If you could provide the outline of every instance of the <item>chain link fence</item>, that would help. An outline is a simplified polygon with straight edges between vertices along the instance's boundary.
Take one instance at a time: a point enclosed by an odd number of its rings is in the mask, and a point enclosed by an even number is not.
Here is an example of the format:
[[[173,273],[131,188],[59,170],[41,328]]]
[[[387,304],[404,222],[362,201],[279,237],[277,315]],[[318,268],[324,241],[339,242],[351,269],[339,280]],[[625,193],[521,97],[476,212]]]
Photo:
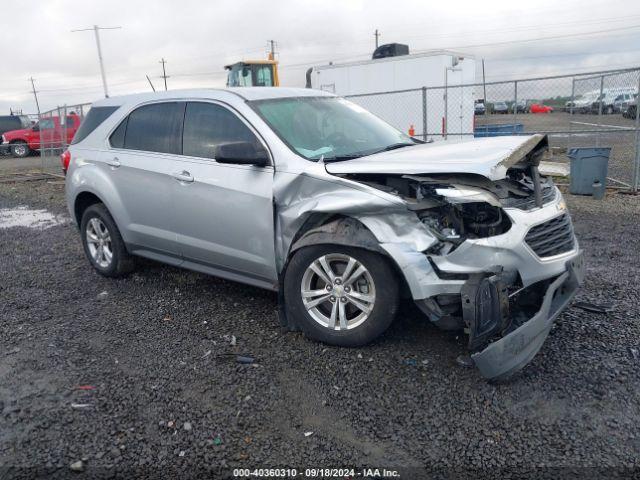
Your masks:
[[[529,135],[535,133],[548,134],[552,155],[548,160],[565,162],[568,149],[582,147],[611,146],[609,166],[609,184],[636,191],[640,186],[640,151],[639,147],[640,125],[637,104],[640,85],[640,68],[525,79],[509,81],[429,87],[393,92],[385,92],[347,96],[350,100],[366,108],[404,132],[412,132],[416,137],[428,140],[460,141],[466,138],[503,135]]]
[[[40,156],[42,173],[54,175],[62,175],[62,171],[60,158],[60,154],[68,147],[81,123],[87,114],[91,107],[90,103],[73,105],[65,105],[39,114],[37,123],[34,127],[39,134],[39,139],[36,137],[31,148],[38,150]]]
[[[524,135],[539,133],[548,134],[552,156],[547,160],[567,162],[566,153],[570,148],[608,146],[612,148],[609,166],[609,184],[636,191],[640,188],[640,113],[637,107],[640,84],[640,68],[474,84],[446,84],[442,86],[347,96],[350,100],[371,111],[399,129],[426,140],[458,141],[474,137],[505,135]],[[42,173],[61,175],[60,154],[70,143],[78,127],[90,109],[91,103],[66,105],[39,114],[36,129],[39,134],[30,150],[39,152]]]

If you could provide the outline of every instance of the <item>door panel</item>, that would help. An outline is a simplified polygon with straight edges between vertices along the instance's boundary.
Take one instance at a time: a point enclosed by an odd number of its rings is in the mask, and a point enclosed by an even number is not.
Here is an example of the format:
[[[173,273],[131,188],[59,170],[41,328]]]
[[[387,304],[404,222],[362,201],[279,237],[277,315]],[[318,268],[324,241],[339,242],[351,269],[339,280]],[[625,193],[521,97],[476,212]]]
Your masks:
[[[103,153],[103,168],[108,172],[123,206],[123,212],[114,212],[114,216],[122,232],[126,242],[131,245],[133,251],[140,249],[147,249],[170,255],[180,256],[172,223],[172,209],[171,192],[174,182],[171,174],[175,166],[174,155],[156,153],[117,151],[112,150]]]
[[[181,152],[182,136],[182,123],[184,115],[184,102],[161,102],[141,106],[132,112],[111,135],[110,142],[113,149],[105,152],[104,167],[110,174],[123,206],[119,225],[124,229],[125,241],[130,244],[134,252],[153,252],[180,257],[180,251],[176,243],[176,235],[173,228],[172,189],[174,185],[172,174],[175,168],[176,159]]]
[[[183,136],[183,155],[176,165],[174,189],[175,231],[185,259],[213,266],[223,270],[238,272],[254,279],[275,282],[277,278],[275,263],[272,196],[273,167],[217,163],[214,159],[219,146],[227,143],[248,142],[258,150],[265,149],[255,133],[239,115],[221,104],[204,102],[188,102],[185,110]]]
[[[262,280],[277,281],[275,262],[272,198],[273,168],[267,167],[225,165],[205,160],[184,158],[176,164],[177,170],[188,172],[194,181],[189,183],[174,178],[174,191],[175,226],[178,241],[185,259],[239,272]]]

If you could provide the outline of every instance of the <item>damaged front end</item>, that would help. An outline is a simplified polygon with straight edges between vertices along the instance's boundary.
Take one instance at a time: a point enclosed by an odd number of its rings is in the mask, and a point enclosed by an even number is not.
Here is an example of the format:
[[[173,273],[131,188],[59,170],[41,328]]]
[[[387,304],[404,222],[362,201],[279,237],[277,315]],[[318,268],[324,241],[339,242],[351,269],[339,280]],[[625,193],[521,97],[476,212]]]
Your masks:
[[[401,197],[437,240],[422,252],[435,274],[423,286],[415,302],[437,326],[447,330],[463,329],[468,335],[468,344],[474,362],[485,377],[496,380],[506,378],[526,365],[540,348],[555,318],[575,294],[582,281],[583,271],[582,259],[562,196],[549,177],[542,176],[538,168],[547,143],[545,137],[537,136],[525,142],[526,148],[518,148],[493,169],[502,171],[502,175],[486,176],[473,173],[385,174],[358,173],[344,176]]]
[[[499,140],[502,150],[496,153],[484,142],[485,151],[474,150],[476,142],[462,143],[457,157],[453,146],[418,146],[397,154],[326,165],[328,172],[343,181],[328,189],[326,184],[305,198],[295,198],[303,189],[288,189],[280,210],[281,231],[289,230],[282,238],[291,238],[291,244],[305,244],[304,238],[293,238],[301,222],[312,212],[322,212],[331,222],[343,222],[334,215],[347,217],[366,229],[359,246],[379,251],[393,260],[403,276],[413,300],[435,325],[446,330],[464,330],[468,336],[468,346],[473,360],[484,377],[494,380],[505,379],[525,366],[541,347],[555,319],[576,293],[583,278],[582,257],[562,195],[550,179],[539,172],[540,160],[547,147],[547,137],[535,135],[521,139]],[[409,154],[426,152],[434,161],[410,162]],[[380,194],[366,199],[352,186],[361,186]],[[327,227],[316,226],[315,238],[325,238]],[[289,245],[286,241],[280,246],[284,257]],[[445,160],[450,154],[455,159],[450,166]],[[479,162],[464,161],[463,153]]]

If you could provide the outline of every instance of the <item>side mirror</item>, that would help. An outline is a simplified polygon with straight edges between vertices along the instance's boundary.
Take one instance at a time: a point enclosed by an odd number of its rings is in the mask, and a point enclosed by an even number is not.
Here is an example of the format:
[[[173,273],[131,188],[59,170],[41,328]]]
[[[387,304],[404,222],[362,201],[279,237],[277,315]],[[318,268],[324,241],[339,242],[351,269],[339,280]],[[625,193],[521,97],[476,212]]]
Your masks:
[[[216,149],[215,162],[226,164],[235,164],[254,165],[263,167],[269,165],[269,158],[267,152],[261,148],[259,150],[253,142],[240,141],[218,145]]]

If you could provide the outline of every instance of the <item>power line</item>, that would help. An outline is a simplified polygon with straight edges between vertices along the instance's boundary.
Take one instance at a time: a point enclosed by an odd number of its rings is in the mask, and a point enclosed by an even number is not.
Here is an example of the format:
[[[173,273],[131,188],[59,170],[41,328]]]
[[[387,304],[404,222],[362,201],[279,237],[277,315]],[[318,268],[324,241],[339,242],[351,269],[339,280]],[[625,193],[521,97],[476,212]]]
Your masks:
[[[528,39],[485,43],[483,44],[467,45],[442,48],[443,50],[452,49],[479,48],[480,47],[502,45],[510,45],[516,43],[524,43],[549,40],[585,36],[612,32],[617,31],[627,30],[640,28],[640,25],[632,25],[634,26],[622,27],[596,31],[559,35],[544,37],[539,37]]]
[[[379,40],[380,34],[377,28],[374,33],[375,41],[375,48],[377,49],[379,45]]]

